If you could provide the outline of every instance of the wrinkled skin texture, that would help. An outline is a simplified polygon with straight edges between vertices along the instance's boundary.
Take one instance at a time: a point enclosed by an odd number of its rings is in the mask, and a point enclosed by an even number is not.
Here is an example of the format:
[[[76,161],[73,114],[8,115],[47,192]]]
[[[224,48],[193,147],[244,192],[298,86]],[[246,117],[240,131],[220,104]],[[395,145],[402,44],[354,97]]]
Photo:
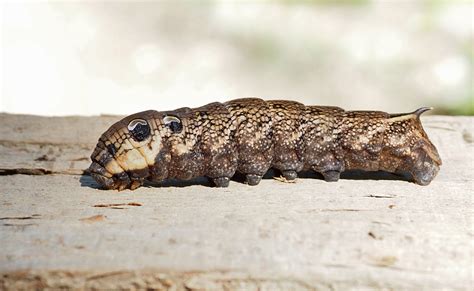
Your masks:
[[[89,171],[94,179],[105,189],[137,189],[145,180],[158,181],[171,178],[184,180],[207,175],[219,188],[228,186],[230,178],[237,172],[244,173],[248,185],[257,185],[268,169],[272,167],[280,171],[287,180],[294,180],[299,171],[311,169],[322,174],[326,181],[337,181],[342,171],[355,169],[373,171],[381,170],[394,173],[407,172],[411,174],[415,183],[421,185],[428,185],[438,173],[441,161],[437,151],[424,132],[419,117],[427,108],[422,108],[412,113],[402,114],[391,114],[374,111],[348,111],[335,107],[308,106],[292,101],[265,101],[255,98],[244,98],[221,103],[212,103],[195,109],[183,108],[172,111],[159,112],[151,110],[134,114],[117,122],[102,135],[91,157],[92,161]]]

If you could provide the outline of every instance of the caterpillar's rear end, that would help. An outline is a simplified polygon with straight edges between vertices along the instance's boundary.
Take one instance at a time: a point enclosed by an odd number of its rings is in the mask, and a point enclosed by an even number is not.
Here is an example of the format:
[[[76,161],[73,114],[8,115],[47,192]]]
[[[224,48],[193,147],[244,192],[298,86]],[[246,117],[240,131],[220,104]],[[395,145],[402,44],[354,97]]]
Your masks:
[[[386,144],[381,159],[381,169],[390,172],[409,172],[412,176],[415,183],[422,185],[428,185],[435,177],[439,171],[442,162],[437,150],[428,137],[422,126],[420,119],[420,115],[431,108],[419,108],[414,113],[390,115],[386,122],[387,124]]]
[[[249,185],[257,185],[267,170],[272,167],[278,170],[289,180],[295,179],[300,170],[311,169],[322,174],[326,181],[337,181],[342,171],[354,169],[373,171],[381,170],[394,173],[407,172],[411,174],[415,183],[422,185],[428,185],[439,171],[441,160],[436,149],[423,130],[419,116],[428,108],[422,108],[409,114],[391,114],[375,111],[346,111],[336,107],[308,106],[292,101],[266,101],[255,98],[245,98],[222,103],[212,103],[195,109],[185,108],[165,112],[147,111],[129,116],[118,122],[103,134],[92,156],[90,171],[95,180],[104,188],[121,190],[127,188],[134,189],[142,185],[145,180],[159,181],[170,178],[179,179],[188,179],[199,176],[207,176],[219,187],[228,187],[229,179],[237,172],[244,174]]]
[[[415,183],[422,185],[428,185],[434,178],[438,172],[441,164],[441,160],[435,147],[430,141],[421,124],[420,115],[430,108],[421,108],[412,113],[402,114],[392,114],[376,111],[345,111],[339,108],[333,107],[307,106],[305,116],[302,121],[304,125],[301,152],[306,168],[321,173],[326,181],[330,182],[338,180],[342,172],[347,170],[384,171],[394,173],[410,173]]]
[[[422,185],[428,185],[434,178],[438,172],[441,164],[441,160],[436,149],[429,139],[422,126],[419,116],[430,108],[421,108],[412,113],[404,114],[389,114],[382,112],[347,112],[342,115],[340,128],[342,132],[339,143],[344,157],[344,164],[345,170],[352,169],[359,169],[369,171],[381,170],[393,173],[410,173],[415,183]]]

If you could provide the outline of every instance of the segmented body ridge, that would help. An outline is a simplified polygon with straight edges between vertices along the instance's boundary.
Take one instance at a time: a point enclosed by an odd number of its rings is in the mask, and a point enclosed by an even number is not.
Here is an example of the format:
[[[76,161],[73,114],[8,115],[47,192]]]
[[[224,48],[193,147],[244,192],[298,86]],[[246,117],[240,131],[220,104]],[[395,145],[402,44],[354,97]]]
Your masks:
[[[349,169],[359,169],[371,171],[382,170],[390,172],[406,171],[412,173],[416,183],[427,184],[436,175],[441,161],[435,148],[429,140],[420,123],[419,116],[425,109],[405,114],[392,114],[376,111],[345,111],[339,107],[307,106],[294,101],[278,100],[265,101],[257,98],[244,98],[221,103],[217,102],[193,109],[187,108],[161,112],[147,111],[127,117],[113,126],[102,136],[96,149],[92,155],[93,164],[91,168],[97,180],[108,188],[120,188],[125,183],[114,183],[128,175],[127,187],[133,188],[142,184],[144,179],[161,180],[169,178],[188,179],[199,176],[206,176],[212,179],[217,186],[227,186],[229,178],[237,172],[245,174],[250,185],[258,184],[262,176],[272,167],[280,171],[289,180],[295,179],[299,171],[310,169],[321,173],[327,181],[337,181],[340,173]]]

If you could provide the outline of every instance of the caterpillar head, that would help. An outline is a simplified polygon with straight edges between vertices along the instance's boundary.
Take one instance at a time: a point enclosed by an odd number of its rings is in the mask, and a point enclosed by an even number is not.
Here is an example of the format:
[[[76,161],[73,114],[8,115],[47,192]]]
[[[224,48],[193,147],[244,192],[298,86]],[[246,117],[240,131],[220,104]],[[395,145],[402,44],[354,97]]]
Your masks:
[[[132,190],[142,185],[144,180],[153,174],[153,168],[163,147],[163,142],[170,134],[182,131],[182,125],[179,118],[155,111],[146,111],[127,116],[113,125],[105,132],[101,136],[91,156],[92,163],[89,168],[90,175],[104,188],[123,190],[129,188]]]

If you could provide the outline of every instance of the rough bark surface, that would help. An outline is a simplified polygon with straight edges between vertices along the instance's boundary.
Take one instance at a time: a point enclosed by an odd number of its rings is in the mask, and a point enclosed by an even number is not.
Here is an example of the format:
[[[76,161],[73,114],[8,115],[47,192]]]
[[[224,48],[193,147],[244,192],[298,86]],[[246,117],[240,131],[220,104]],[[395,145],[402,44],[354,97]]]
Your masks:
[[[101,191],[90,177],[81,173],[89,164],[88,158],[100,134],[119,117],[79,117],[53,118],[0,114],[0,179],[0,289],[63,288],[145,288],[187,290],[204,289],[229,290],[345,290],[349,288],[386,289],[444,289],[473,290],[473,214],[474,148],[473,117],[428,116],[422,118],[425,129],[441,155],[443,162],[440,173],[428,187],[419,186],[386,174],[347,173],[338,183],[327,183],[315,175],[309,174],[293,183],[283,183],[270,178],[263,180],[259,186],[252,187],[233,181],[227,189],[210,188],[207,181],[200,179],[184,182],[167,182],[130,191]]]

